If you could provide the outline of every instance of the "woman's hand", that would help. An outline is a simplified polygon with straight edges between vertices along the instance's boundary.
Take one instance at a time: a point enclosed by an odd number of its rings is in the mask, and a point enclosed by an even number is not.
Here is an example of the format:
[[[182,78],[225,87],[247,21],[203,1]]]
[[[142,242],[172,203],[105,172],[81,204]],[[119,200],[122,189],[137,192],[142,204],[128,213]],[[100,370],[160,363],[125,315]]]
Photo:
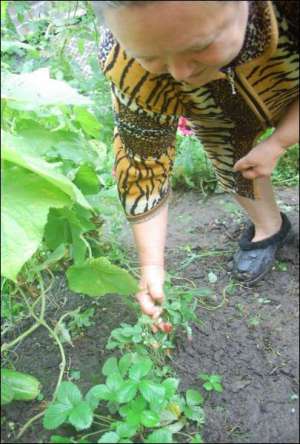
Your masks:
[[[136,295],[136,299],[137,299],[140,305],[143,312],[144,313],[152,318],[154,322],[160,330],[164,331],[164,327],[160,321],[159,317],[160,318],[162,311],[161,303],[162,304],[164,300],[164,294],[163,287],[165,274],[163,266],[149,265],[147,266],[141,266],[141,276],[139,284],[140,290]]]
[[[240,171],[243,176],[247,179],[253,180],[253,179],[261,177],[271,176],[272,172],[276,166],[278,160],[281,155],[284,154],[285,150],[280,144],[276,137],[271,137],[262,142],[257,145],[245,156],[235,163],[234,168],[233,166],[234,171]]]

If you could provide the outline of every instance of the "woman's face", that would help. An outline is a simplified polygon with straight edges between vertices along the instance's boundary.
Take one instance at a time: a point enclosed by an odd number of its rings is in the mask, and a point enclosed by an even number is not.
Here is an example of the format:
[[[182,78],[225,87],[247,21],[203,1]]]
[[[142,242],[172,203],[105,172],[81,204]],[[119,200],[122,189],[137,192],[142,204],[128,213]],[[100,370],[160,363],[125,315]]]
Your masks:
[[[159,1],[141,6],[133,6],[117,8],[108,8],[105,12],[105,21],[118,41],[130,57],[134,57],[145,69],[152,73],[162,74],[169,73],[175,80],[200,85],[206,83],[209,78],[236,57],[242,47],[246,30],[248,15],[248,2],[244,1],[231,2],[181,1]]]

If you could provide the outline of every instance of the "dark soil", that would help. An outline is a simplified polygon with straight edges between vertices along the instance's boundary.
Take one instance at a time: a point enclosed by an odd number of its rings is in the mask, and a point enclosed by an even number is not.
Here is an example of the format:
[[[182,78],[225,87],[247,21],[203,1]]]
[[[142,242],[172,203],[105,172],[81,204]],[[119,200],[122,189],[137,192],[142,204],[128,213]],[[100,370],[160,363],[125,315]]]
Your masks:
[[[204,393],[201,381],[197,376],[199,372],[214,373],[221,375],[224,388],[223,394],[211,393],[205,404],[206,422],[203,433],[204,441],[208,443],[299,443],[299,400],[293,395],[298,394],[299,359],[298,250],[298,195],[295,189],[276,190],[280,205],[293,223],[295,237],[279,251],[277,264],[256,287],[237,286],[230,292],[224,290],[230,281],[229,262],[246,220],[229,196],[222,194],[217,194],[205,201],[200,194],[189,192],[182,194],[174,193],[170,210],[170,218],[166,257],[168,270],[176,271],[178,277],[192,281],[199,287],[210,286],[214,289],[214,297],[199,301],[198,316],[204,322],[201,326],[193,324],[193,338],[191,343],[184,336],[178,339],[173,365],[180,379],[182,390],[192,387],[197,388]],[[49,295],[47,319],[58,319],[63,312],[74,309],[80,305],[95,308],[94,325],[85,330],[83,335],[73,341],[73,346],[65,344],[69,377],[72,370],[80,370],[79,385],[84,393],[93,385],[102,381],[101,372],[102,363],[112,353],[104,349],[110,332],[122,322],[135,323],[135,315],[121,297],[108,295],[97,301],[70,292],[62,275],[57,275],[54,286]],[[44,400],[50,399],[55,386],[59,370],[60,357],[56,346],[45,329],[40,328],[22,342],[9,357],[15,364],[18,370],[33,374],[42,381]],[[44,431],[39,420],[17,441],[15,437],[18,430],[29,418],[41,410],[41,402],[16,403],[3,408],[2,432],[2,443],[47,443],[51,435],[56,433]],[[132,253],[133,245],[131,233],[125,228],[122,242]],[[215,283],[209,283],[208,272],[212,272],[218,277]],[[220,251],[218,256],[200,255],[206,251]],[[63,428],[62,434],[75,434],[73,429]],[[214,310],[208,309],[219,305],[223,301],[222,305]],[[192,254],[200,256],[192,261]]]

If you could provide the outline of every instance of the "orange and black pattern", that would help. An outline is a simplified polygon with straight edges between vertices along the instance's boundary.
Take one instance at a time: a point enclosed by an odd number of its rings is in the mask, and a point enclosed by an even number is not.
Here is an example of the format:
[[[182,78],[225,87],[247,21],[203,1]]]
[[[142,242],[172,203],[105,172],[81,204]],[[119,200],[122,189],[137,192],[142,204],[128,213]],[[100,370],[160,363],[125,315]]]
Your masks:
[[[175,143],[178,120],[181,115],[187,118],[196,135],[201,141],[215,169],[220,184],[225,191],[252,198],[260,198],[255,194],[254,183],[233,170],[234,163],[249,152],[264,129],[276,126],[285,112],[288,105],[298,97],[299,73],[299,58],[297,40],[297,26],[299,3],[292,1],[250,1],[249,6],[249,18],[244,44],[240,54],[216,78],[204,86],[198,87],[175,81],[169,74],[155,75],[144,70],[133,58],[129,58],[108,30],[104,30],[99,56],[101,68],[111,83],[116,125],[114,138],[115,166],[119,195],[127,217],[132,223],[147,220],[167,202],[170,191],[169,181],[175,156]],[[228,68],[234,69],[236,94],[232,94],[232,90],[226,74]]]

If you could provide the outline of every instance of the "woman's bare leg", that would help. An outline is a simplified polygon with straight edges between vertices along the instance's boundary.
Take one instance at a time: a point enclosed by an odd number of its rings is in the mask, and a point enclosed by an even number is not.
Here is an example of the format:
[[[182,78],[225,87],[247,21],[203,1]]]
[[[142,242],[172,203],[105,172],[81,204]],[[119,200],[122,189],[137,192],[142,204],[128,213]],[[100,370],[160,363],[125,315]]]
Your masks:
[[[255,179],[255,186],[260,197],[259,199],[254,200],[237,195],[233,196],[244,209],[255,226],[255,235],[252,241],[259,241],[267,238],[273,235],[279,231],[281,227],[282,221],[279,208],[278,207],[275,198],[271,181],[271,178],[267,177]]]

